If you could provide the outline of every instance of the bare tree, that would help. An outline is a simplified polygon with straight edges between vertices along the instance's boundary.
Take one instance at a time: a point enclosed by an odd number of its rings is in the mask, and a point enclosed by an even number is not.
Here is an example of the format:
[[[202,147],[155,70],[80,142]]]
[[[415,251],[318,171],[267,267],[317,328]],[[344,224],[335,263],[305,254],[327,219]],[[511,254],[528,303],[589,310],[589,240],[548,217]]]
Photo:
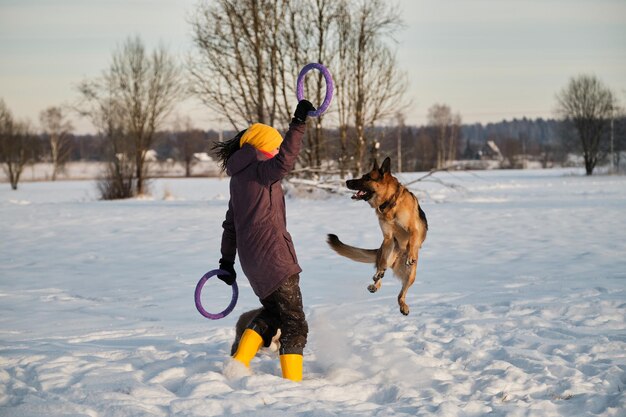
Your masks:
[[[48,136],[49,144],[50,158],[53,165],[51,180],[55,181],[59,172],[61,171],[71,151],[71,143],[68,136],[73,129],[72,125],[67,119],[61,107],[52,106],[44,110],[40,114],[40,122],[44,132]]]
[[[396,120],[396,136],[397,154],[396,159],[397,157],[397,171],[398,173],[402,172],[402,135],[405,124],[405,118],[402,112],[398,111],[395,116]]]
[[[392,116],[406,104],[403,99],[407,86],[406,74],[399,71],[394,53],[385,42],[401,27],[402,21],[397,8],[381,0],[361,1],[351,1],[347,0],[347,10],[353,18],[339,23],[350,26],[338,30],[348,34],[346,46],[347,50],[345,68],[347,72],[345,82],[350,84],[347,88],[355,131],[355,149],[354,156],[356,165],[355,170],[357,175],[361,174],[367,148],[365,130],[384,118]]]
[[[287,40],[286,45],[292,52],[288,55],[293,58],[293,65],[289,65],[295,71],[299,71],[298,65],[302,66],[309,62],[315,62],[330,66],[334,52],[332,40],[334,36],[335,22],[338,10],[338,3],[334,0],[296,0],[289,3],[291,30],[283,32]],[[325,115],[320,116],[314,119],[305,143],[305,165],[312,167],[320,167],[323,160],[326,156],[326,149],[323,132],[323,127]],[[325,79],[320,72],[314,75],[313,71],[305,80],[304,87],[305,97],[309,97],[313,103],[321,104],[324,100],[326,91]]]
[[[601,141],[610,124],[610,120],[616,105],[616,99],[611,90],[607,87],[596,77],[592,75],[581,75],[571,79],[568,85],[556,95],[558,106],[558,112],[565,121],[573,125],[578,135],[582,148],[585,164],[586,174],[591,176],[601,154]]]
[[[104,135],[107,139],[105,142],[105,152],[107,156],[107,166],[105,176],[98,182],[98,188],[102,199],[107,200],[123,199],[132,197],[137,195],[135,176],[136,169],[135,160],[129,156],[133,152],[131,142],[121,126],[112,118],[107,130]]]
[[[27,122],[21,122],[15,121],[11,112],[2,99],[0,99],[0,160],[13,190],[17,190],[20,177],[25,166],[35,158],[36,150],[36,143],[32,130]]]
[[[288,0],[219,0],[212,2],[202,1],[191,19],[196,55],[190,59],[191,89],[205,105],[227,119],[236,130],[240,130],[242,123],[248,125],[258,122],[272,125],[289,120],[290,111],[285,102],[294,88],[295,76],[288,76],[292,71],[284,66],[290,62],[285,55],[286,50],[281,43],[286,39],[279,31],[283,28],[288,4]]]
[[[461,138],[462,117],[458,112],[452,115],[452,122],[450,128],[450,133],[448,145],[448,151],[447,160],[448,162],[456,160],[459,152],[459,145]]]
[[[77,104],[76,109],[82,115],[89,118],[103,138],[105,157],[107,164],[106,172],[98,185],[101,197],[106,200],[129,198],[136,195],[136,185],[134,180],[136,171],[135,159],[129,156],[133,154],[133,148],[129,140],[124,124],[123,108],[115,95],[111,84],[106,81],[111,79],[110,74],[105,73],[101,79],[82,82],[78,87],[82,100]]]
[[[336,86],[334,105],[339,123],[341,152],[339,164],[341,171],[345,172],[349,159],[354,161],[356,171],[360,172],[367,148],[365,132],[377,122],[394,114],[402,106],[407,83],[405,74],[398,70],[394,53],[386,43],[401,26],[400,16],[396,8],[381,0],[242,0],[218,0],[211,2],[205,1],[199,5],[191,21],[196,49],[196,56],[190,60],[192,91],[210,108],[229,121],[236,130],[255,122],[271,124],[287,122],[291,116],[297,75],[304,64],[314,61],[322,63],[331,69]],[[325,145],[323,137],[323,118],[318,118],[306,143],[305,164],[319,166],[325,156]],[[311,97],[314,104],[321,104],[325,86],[322,75],[306,78],[306,97]]]
[[[179,70],[174,60],[162,46],[149,54],[138,37],[128,39],[121,48],[114,52],[110,69],[99,79],[83,82],[79,87],[83,102],[80,107],[88,107],[82,113],[90,116],[92,120],[111,141],[115,159],[124,161],[125,166],[133,162],[136,185],[133,190],[138,194],[145,193],[144,184],[147,174],[146,154],[153,144],[156,132],[181,95],[181,79]],[[121,140],[129,141],[128,146],[115,142]],[[120,151],[124,153],[123,157],[119,156]]]
[[[456,159],[457,154],[461,123],[461,116],[458,114],[453,114],[450,107],[444,104],[435,104],[428,109],[428,124],[433,133],[433,140],[436,156],[435,168],[440,169],[445,168],[449,161]]]
[[[350,161],[349,148],[349,133],[353,110],[353,104],[350,98],[352,95],[351,89],[352,87],[350,73],[352,46],[352,17],[349,4],[347,0],[343,0],[338,2],[335,18],[336,26],[334,53],[335,58],[332,64],[334,81],[336,88],[334,99],[337,115],[340,143],[340,154],[338,163],[341,177],[345,177]]]
[[[191,171],[193,167],[197,162],[195,154],[206,150],[207,144],[202,131],[194,128],[190,118],[186,117],[187,118],[177,119],[174,125],[175,142],[174,142],[176,158],[185,165],[185,177],[191,177]]]
[[[152,146],[156,132],[180,96],[181,79],[178,68],[173,59],[162,46],[156,49],[152,54],[148,54],[142,41],[137,37],[127,39],[123,47],[113,55],[113,61],[111,69],[112,85],[117,87],[115,91],[123,108],[124,124],[127,128],[129,139],[133,142],[136,173],[137,193],[141,195],[144,191],[144,181],[147,174],[146,153]]]
[[[612,150],[612,166],[619,171],[620,169],[622,153],[626,150],[626,109],[620,106],[614,114],[611,127],[612,143],[613,143]]]

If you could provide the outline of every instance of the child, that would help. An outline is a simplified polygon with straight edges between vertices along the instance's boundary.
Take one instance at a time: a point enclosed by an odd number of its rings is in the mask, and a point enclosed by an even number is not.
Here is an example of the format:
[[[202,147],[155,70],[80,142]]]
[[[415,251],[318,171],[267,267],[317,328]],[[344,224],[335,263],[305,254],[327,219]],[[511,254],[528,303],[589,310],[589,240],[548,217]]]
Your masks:
[[[302,270],[298,264],[291,237],[286,227],[285,202],[280,180],[293,169],[300,151],[308,112],[316,110],[309,101],[301,100],[298,104],[284,140],[275,128],[259,123],[253,124],[228,142],[216,144],[218,155],[226,172],[230,177],[230,199],[223,226],[220,267],[231,275],[217,276],[231,286],[236,277],[233,265],[237,251],[241,267],[263,307],[244,332],[233,358],[248,367],[261,345],[269,346],[277,330],[281,329],[280,344],[280,360],[283,377],[295,381],[302,381],[303,349],[307,340],[308,327],[305,317],[299,285],[299,274]]]

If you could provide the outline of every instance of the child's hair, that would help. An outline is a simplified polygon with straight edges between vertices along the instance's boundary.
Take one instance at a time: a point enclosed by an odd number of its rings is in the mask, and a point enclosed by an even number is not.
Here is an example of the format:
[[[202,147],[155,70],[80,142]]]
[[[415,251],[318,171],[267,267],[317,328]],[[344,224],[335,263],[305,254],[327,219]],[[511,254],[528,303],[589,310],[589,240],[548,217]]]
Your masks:
[[[215,151],[220,162],[220,166],[223,171],[226,169],[226,165],[228,160],[234,153],[240,149],[240,140],[243,135],[247,129],[239,132],[236,136],[229,140],[224,142],[214,142],[212,148]]]

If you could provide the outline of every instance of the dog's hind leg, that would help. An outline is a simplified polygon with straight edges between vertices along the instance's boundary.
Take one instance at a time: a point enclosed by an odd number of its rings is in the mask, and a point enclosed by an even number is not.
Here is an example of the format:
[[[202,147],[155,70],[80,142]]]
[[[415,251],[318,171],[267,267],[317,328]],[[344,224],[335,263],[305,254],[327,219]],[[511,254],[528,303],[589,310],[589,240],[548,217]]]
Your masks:
[[[382,284],[382,279],[384,275],[385,271],[378,272],[378,270],[375,275],[373,277],[374,284],[370,284],[367,288],[370,293],[374,293],[379,290]]]
[[[397,244],[394,240],[393,235],[389,234],[389,236],[385,236],[382,244],[377,253],[376,262],[376,272],[373,277],[374,284],[370,284],[367,290],[373,293],[380,289],[385,272],[388,267],[394,264],[397,256],[397,252],[395,247]]]
[[[406,274],[403,278],[402,287],[400,292],[398,296],[398,302],[400,310],[403,315],[408,315],[410,310],[408,305],[406,303],[406,295],[409,289],[415,281],[417,265],[415,262],[410,268],[411,268],[407,277]]]

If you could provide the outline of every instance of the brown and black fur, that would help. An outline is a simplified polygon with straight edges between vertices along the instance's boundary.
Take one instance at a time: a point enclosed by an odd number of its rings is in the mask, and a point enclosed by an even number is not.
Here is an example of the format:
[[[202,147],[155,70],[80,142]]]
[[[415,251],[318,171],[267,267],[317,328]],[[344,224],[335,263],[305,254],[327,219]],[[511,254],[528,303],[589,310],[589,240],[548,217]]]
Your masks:
[[[248,328],[253,319],[262,311],[262,307],[257,309],[248,311],[240,315],[235,327],[236,333],[235,338],[231,347],[231,356],[233,356],[237,350],[239,345],[240,340],[245,329]],[[279,340],[281,333],[280,329],[278,329],[276,334],[272,338],[270,346],[268,346],[269,350],[277,352],[279,350],[280,344]]]
[[[381,167],[375,162],[372,170],[364,175],[360,179],[348,180],[346,184],[348,188],[358,192],[351,198],[366,201],[374,208],[377,215],[383,236],[383,241],[379,249],[363,249],[344,244],[336,235],[329,234],[327,241],[331,248],[341,255],[358,262],[374,263],[376,267],[376,272],[373,278],[374,283],[368,286],[368,290],[373,293],[380,289],[385,271],[390,267],[394,273],[402,282],[402,288],[398,296],[398,301],[401,313],[405,315],[409,315],[409,307],[406,303],[406,293],[415,280],[419,250],[426,237],[428,226],[426,216],[419,204],[417,197],[399,182],[390,172],[390,159],[386,158]]]

